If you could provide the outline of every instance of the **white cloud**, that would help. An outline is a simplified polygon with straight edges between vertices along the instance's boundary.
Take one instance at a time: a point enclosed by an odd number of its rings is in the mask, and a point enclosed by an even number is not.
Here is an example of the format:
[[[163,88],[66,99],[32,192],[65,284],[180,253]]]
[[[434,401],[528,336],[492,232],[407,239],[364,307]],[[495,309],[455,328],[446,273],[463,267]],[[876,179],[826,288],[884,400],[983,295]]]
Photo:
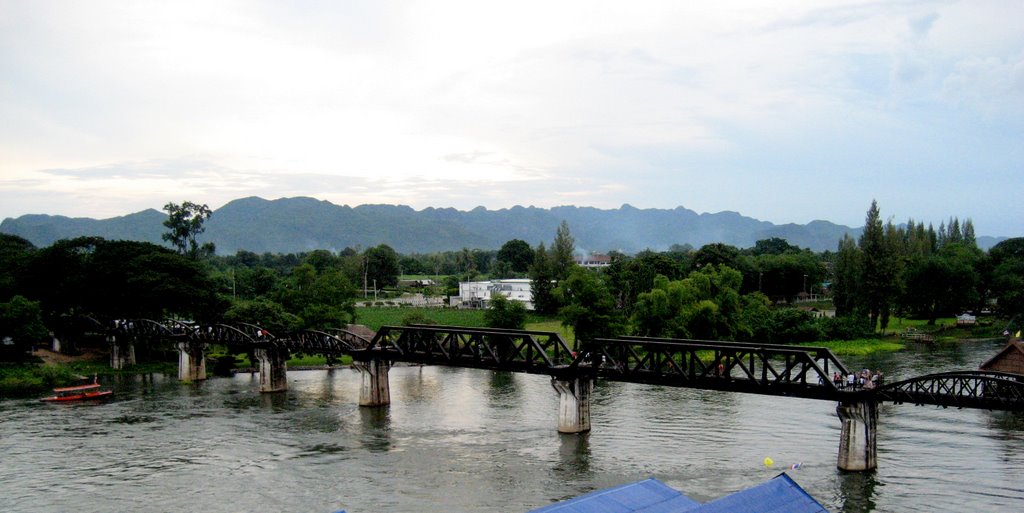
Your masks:
[[[420,207],[584,204],[597,206],[686,207],[708,211],[731,210],[777,222],[805,222],[818,217],[858,225],[870,200],[888,191],[915,189],[924,175],[939,184],[953,184],[973,159],[1008,183],[972,183],[980,192],[972,196],[937,186],[927,198],[903,193],[898,201],[910,211],[942,205],[953,215],[969,218],[978,206],[959,198],[980,196],[1008,202],[1007,191],[1020,188],[1022,115],[1024,37],[1015,22],[1024,12],[1019,1],[803,2],[522,2],[504,5],[468,1],[301,3],[255,2],[0,2],[0,152],[0,217],[34,212],[112,215],[185,197],[215,205],[240,196],[310,195],[341,203],[394,202]],[[1024,225],[991,215],[993,230],[1023,232]],[[61,201],[44,201],[48,190]]]

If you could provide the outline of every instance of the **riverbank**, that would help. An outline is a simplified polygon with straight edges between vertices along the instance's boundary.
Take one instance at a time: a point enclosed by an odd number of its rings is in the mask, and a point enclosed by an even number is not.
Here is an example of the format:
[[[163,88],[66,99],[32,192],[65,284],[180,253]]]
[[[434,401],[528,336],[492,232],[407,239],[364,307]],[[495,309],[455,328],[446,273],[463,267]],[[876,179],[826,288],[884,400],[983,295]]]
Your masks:
[[[0,363],[0,398],[26,397],[50,391],[54,388],[76,384],[82,380],[94,376],[131,375],[153,373],[177,373],[177,364],[168,362],[154,362],[128,366],[123,369],[115,370],[110,367],[108,355],[97,349],[87,349],[78,355],[68,355],[43,349],[38,349],[32,353],[31,358],[21,362],[10,362]]]

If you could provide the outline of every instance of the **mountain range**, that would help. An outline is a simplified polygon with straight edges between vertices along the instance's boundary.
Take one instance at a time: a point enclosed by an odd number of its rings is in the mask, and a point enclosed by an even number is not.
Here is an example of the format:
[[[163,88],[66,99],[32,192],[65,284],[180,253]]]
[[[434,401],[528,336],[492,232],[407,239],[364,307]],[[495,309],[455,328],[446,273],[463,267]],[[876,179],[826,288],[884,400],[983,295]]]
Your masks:
[[[676,244],[698,248],[709,243],[723,243],[743,248],[752,246],[756,241],[776,237],[812,251],[835,250],[844,233],[857,237],[862,230],[819,220],[808,223],[775,225],[730,211],[700,214],[682,207],[671,209],[639,209],[627,204],[617,209],[568,206],[545,208],[515,206],[507,209],[489,210],[481,206],[465,212],[451,208],[428,208],[418,211],[403,205],[364,205],[353,207],[305,197],[268,200],[252,196],[232,201],[215,211],[207,221],[200,242],[214,242],[218,254],[228,255],[243,249],[257,253],[291,253],[322,249],[365,248],[384,243],[403,254],[468,249],[496,249],[509,240],[520,239],[535,247],[540,241],[549,246],[561,221],[566,220],[580,252],[617,250],[628,254],[647,249],[659,251]],[[57,240],[82,236],[98,236],[112,240],[135,240],[163,244],[165,212],[149,209],[132,214],[103,220],[34,214],[2,220],[0,232],[21,236],[41,248]],[[979,247],[988,248],[1004,238],[978,237]]]

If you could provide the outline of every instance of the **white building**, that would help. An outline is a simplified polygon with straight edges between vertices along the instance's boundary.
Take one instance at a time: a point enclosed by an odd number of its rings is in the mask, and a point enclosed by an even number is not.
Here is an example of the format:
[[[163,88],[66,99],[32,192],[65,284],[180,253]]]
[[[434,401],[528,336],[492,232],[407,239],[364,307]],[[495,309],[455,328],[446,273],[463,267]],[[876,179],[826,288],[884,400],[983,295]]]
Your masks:
[[[576,255],[575,259],[575,263],[580,266],[585,268],[596,269],[604,268],[610,265],[612,260],[610,256],[601,254],[594,253],[589,255]]]
[[[467,282],[459,282],[459,292],[458,303],[452,302],[463,308],[487,308],[493,295],[498,294],[504,295],[508,300],[521,302],[527,310],[533,310],[531,280],[527,279],[502,279],[498,280]]]

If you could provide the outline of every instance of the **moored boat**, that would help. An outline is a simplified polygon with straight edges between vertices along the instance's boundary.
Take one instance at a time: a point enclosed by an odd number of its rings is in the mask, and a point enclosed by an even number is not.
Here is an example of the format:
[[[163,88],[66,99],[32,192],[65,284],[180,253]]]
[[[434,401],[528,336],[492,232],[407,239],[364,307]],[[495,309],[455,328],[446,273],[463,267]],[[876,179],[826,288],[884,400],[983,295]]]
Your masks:
[[[98,379],[94,377],[93,383],[76,386],[57,388],[53,389],[54,395],[49,397],[39,399],[44,402],[66,402],[104,399],[112,395],[112,390],[103,388],[98,382]]]

